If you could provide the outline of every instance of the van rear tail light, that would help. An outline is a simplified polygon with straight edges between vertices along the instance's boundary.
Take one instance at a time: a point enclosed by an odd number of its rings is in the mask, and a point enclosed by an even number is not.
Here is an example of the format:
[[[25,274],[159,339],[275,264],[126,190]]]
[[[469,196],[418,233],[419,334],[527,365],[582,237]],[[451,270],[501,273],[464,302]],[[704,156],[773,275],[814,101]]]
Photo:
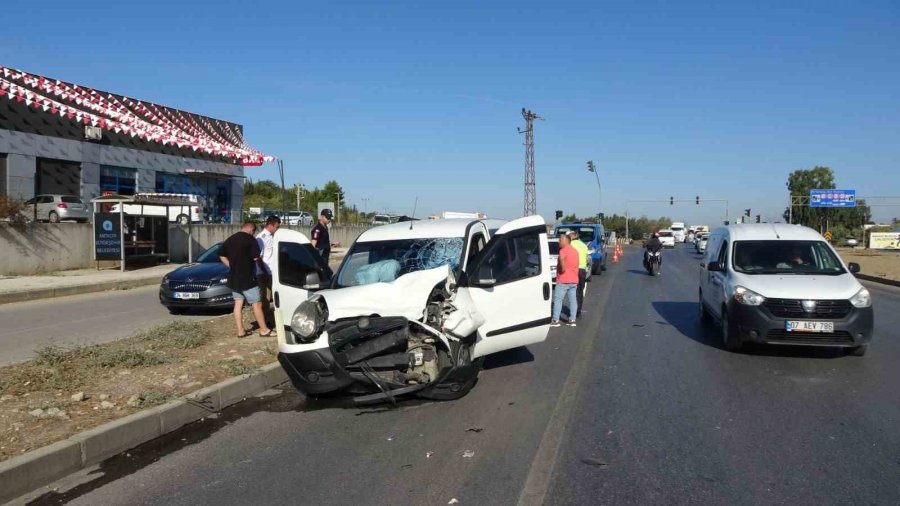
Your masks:
[[[198,215],[200,214],[199,208],[195,208],[194,211],[195,214]]]
[[[68,208],[67,204],[63,203],[59,203],[58,202],[57,207],[61,209],[66,209]]]

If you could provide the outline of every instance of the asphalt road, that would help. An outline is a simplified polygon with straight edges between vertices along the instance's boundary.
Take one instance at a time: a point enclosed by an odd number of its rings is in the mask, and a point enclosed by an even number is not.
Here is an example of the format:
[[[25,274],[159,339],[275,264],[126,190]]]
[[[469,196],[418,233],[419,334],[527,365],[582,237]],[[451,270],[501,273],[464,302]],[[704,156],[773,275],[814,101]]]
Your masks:
[[[469,504],[900,504],[900,370],[900,346],[897,335],[900,291],[875,288],[877,338],[865,358],[850,357],[826,350],[803,348],[757,348],[745,354],[727,353],[696,321],[697,258],[685,248],[666,253],[662,277],[652,279],[641,270],[638,250],[630,251],[623,262],[589,284],[588,315],[576,328],[553,329],[548,342],[492,357],[473,392],[459,401],[442,403],[404,403],[398,408],[355,408],[346,400],[309,401],[291,391],[266,399],[252,400],[55,484],[53,491],[30,496],[39,503],[71,502],[75,504],[447,504],[453,499]]]
[[[208,319],[217,313],[208,312],[177,317],[169,314],[168,310],[158,302],[158,285],[127,290],[104,292],[0,305],[0,365],[31,359],[34,350],[47,345],[60,345],[107,342],[127,336],[140,329],[144,329],[176,319]]]

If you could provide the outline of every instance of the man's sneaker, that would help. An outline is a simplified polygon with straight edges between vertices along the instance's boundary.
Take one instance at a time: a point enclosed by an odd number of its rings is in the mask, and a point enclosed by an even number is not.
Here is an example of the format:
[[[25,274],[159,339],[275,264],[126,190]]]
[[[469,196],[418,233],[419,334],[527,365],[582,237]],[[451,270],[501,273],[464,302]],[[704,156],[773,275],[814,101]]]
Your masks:
[[[551,327],[560,327],[561,325],[559,321],[551,321],[550,326]]]
[[[567,324],[567,326],[571,327],[575,327],[577,326],[576,321],[569,321]]]

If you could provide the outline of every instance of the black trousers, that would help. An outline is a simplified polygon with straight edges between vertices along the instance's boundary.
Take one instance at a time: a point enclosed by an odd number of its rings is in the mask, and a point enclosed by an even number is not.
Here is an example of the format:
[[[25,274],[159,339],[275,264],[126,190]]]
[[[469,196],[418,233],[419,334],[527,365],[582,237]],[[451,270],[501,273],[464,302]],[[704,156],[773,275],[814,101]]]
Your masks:
[[[587,273],[586,269],[580,268],[579,271],[577,291],[576,296],[579,314],[583,313],[583,309],[584,307],[583,302]]]

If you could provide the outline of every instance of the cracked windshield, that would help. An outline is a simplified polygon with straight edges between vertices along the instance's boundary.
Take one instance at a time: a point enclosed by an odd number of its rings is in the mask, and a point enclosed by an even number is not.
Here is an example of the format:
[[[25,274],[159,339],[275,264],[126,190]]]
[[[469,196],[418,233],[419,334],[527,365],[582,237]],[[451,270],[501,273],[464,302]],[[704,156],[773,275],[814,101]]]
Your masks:
[[[338,275],[337,282],[338,286],[356,286],[382,282],[390,282],[407,273],[430,269],[448,264],[457,275],[463,248],[463,238],[429,238],[425,239],[397,240],[356,243],[348,254],[347,258]]]

